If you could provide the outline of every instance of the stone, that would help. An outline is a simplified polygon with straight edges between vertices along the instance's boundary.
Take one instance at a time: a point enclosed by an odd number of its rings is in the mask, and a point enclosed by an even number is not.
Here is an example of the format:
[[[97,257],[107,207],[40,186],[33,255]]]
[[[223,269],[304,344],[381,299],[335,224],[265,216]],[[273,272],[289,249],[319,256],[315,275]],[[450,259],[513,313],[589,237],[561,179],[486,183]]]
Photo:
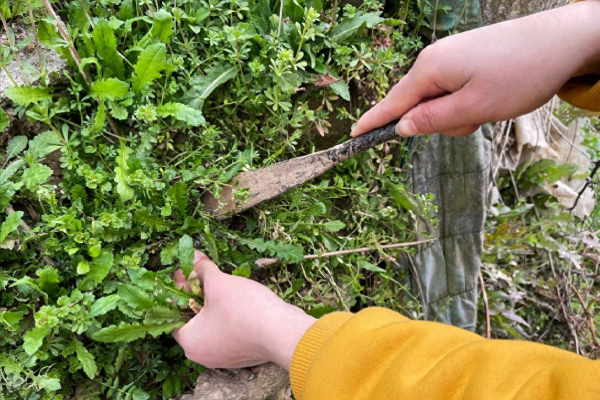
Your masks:
[[[62,71],[67,67],[66,61],[62,59],[58,53],[53,50],[40,45],[42,55],[45,60],[46,72],[60,81],[64,78]],[[40,66],[37,50],[33,47],[24,47],[18,52],[18,56],[22,64],[29,63],[38,70]],[[10,105],[10,100],[5,97],[4,93],[8,87],[13,86],[13,84],[9,77],[3,69],[0,69],[0,106],[4,107]],[[24,84],[23,77],[19,69],[17,62],[13,59],[6,68],[16,83],[20,85]],[[11,25],[15,32],[16,40],[19,41],[24,39],[32,34],[26,28],[23,21],[18,21]],[[6,33],[4,33],[0,36],[0,40],[7,41]]]
[[[283,369],[272,363],[267,363],[255,367],[239,369],[208,369],[199,377],[193,394],[184,395],[180,400],[292,400],[289,382],[289,374]]]
[[[484,25],[488,25],[504,21],[522,17],[539,12],[559,7],[571,3],[571,0],[480,0]]]

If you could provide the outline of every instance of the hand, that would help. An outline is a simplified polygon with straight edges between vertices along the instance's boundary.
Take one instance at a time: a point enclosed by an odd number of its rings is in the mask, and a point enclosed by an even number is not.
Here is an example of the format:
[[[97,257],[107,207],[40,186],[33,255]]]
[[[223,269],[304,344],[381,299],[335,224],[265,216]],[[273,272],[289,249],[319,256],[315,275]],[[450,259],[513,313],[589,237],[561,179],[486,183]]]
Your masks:
[[[197,315],[181,328],[172,333],[189,359],[210,368],[241,368],[272,361],[289,371],[292,357],[298,343],[308,328],[314,323],[315,319],[309,316],[297,307],[287,304],[265,286],[251,280],[222,273],[214,263],[205,255],[196,251],[194,268],[200,280],[204,296],[204,306]],[[190,290],[182,271],[179,270],[173,275],[178,287]]]
[[[447,37],[424,49],[411,69],[380,103],[362,116],[352,133],[353,138],[403,116],[395,129],[400,136],[412,136],[438,132],[451,136],[463,136],[473,133],[482,123],[509,119],[532,111],[546,103],[571,77],[600,70],[600,24],[598,20],[600,1],[585,1],[557,9]]]

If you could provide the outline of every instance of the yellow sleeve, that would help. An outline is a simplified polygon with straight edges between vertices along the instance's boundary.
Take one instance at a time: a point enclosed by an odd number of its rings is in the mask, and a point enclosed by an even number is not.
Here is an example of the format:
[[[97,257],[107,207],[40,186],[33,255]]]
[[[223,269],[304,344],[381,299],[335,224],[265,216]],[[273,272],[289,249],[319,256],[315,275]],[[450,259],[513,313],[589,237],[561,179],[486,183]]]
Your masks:
[[[600,76],[590,75],[578,77],[572,79],[565,84],[558,93],[558,96],[565,101],[579,108],[596,112],[600,111]]]
[[[600,361],[593,361],[569,352],[548,346],[528,342],[489,340],[458,328],[433,322],[412,321],[392,311],[381,308],[369,308],[357,314],[333,313],[317,321],[305,334],[296,348],[291,365],[292,389],[297,400],[393,400],[397,399],[476,400],[600,400]]]

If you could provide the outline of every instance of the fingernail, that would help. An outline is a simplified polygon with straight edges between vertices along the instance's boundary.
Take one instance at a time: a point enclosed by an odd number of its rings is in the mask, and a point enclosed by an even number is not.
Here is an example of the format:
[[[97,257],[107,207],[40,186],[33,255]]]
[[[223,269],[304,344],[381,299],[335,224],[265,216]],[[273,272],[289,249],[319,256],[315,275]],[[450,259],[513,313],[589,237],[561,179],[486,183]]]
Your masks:
[[[406,137],[410,137],[418,135],[419,133],[415,124],[411,119],[402,119],[396,126],[396,133],[400,136]]]

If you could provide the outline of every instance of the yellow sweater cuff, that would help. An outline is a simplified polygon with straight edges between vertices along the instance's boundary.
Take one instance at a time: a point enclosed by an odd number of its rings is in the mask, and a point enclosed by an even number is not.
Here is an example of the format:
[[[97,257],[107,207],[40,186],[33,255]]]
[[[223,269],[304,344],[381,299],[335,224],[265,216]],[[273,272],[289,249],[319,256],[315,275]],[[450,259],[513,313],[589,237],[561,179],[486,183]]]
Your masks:
[[[587,76],[577,77],[572,79],[562,87],[558,94],[560,98],[573,105],[581,109],[592,111],[600,111],[600,76],[589,75]]]
[[[316,354],[325,342],[345,323],[353,316],[351,313],[336,312],[327,315],[316,322],[308,329],[297,346],[293,356],[290,371],[290,379],[293,393],[297,400],[302,400],[305,386],[305,381],[308,370]]]

